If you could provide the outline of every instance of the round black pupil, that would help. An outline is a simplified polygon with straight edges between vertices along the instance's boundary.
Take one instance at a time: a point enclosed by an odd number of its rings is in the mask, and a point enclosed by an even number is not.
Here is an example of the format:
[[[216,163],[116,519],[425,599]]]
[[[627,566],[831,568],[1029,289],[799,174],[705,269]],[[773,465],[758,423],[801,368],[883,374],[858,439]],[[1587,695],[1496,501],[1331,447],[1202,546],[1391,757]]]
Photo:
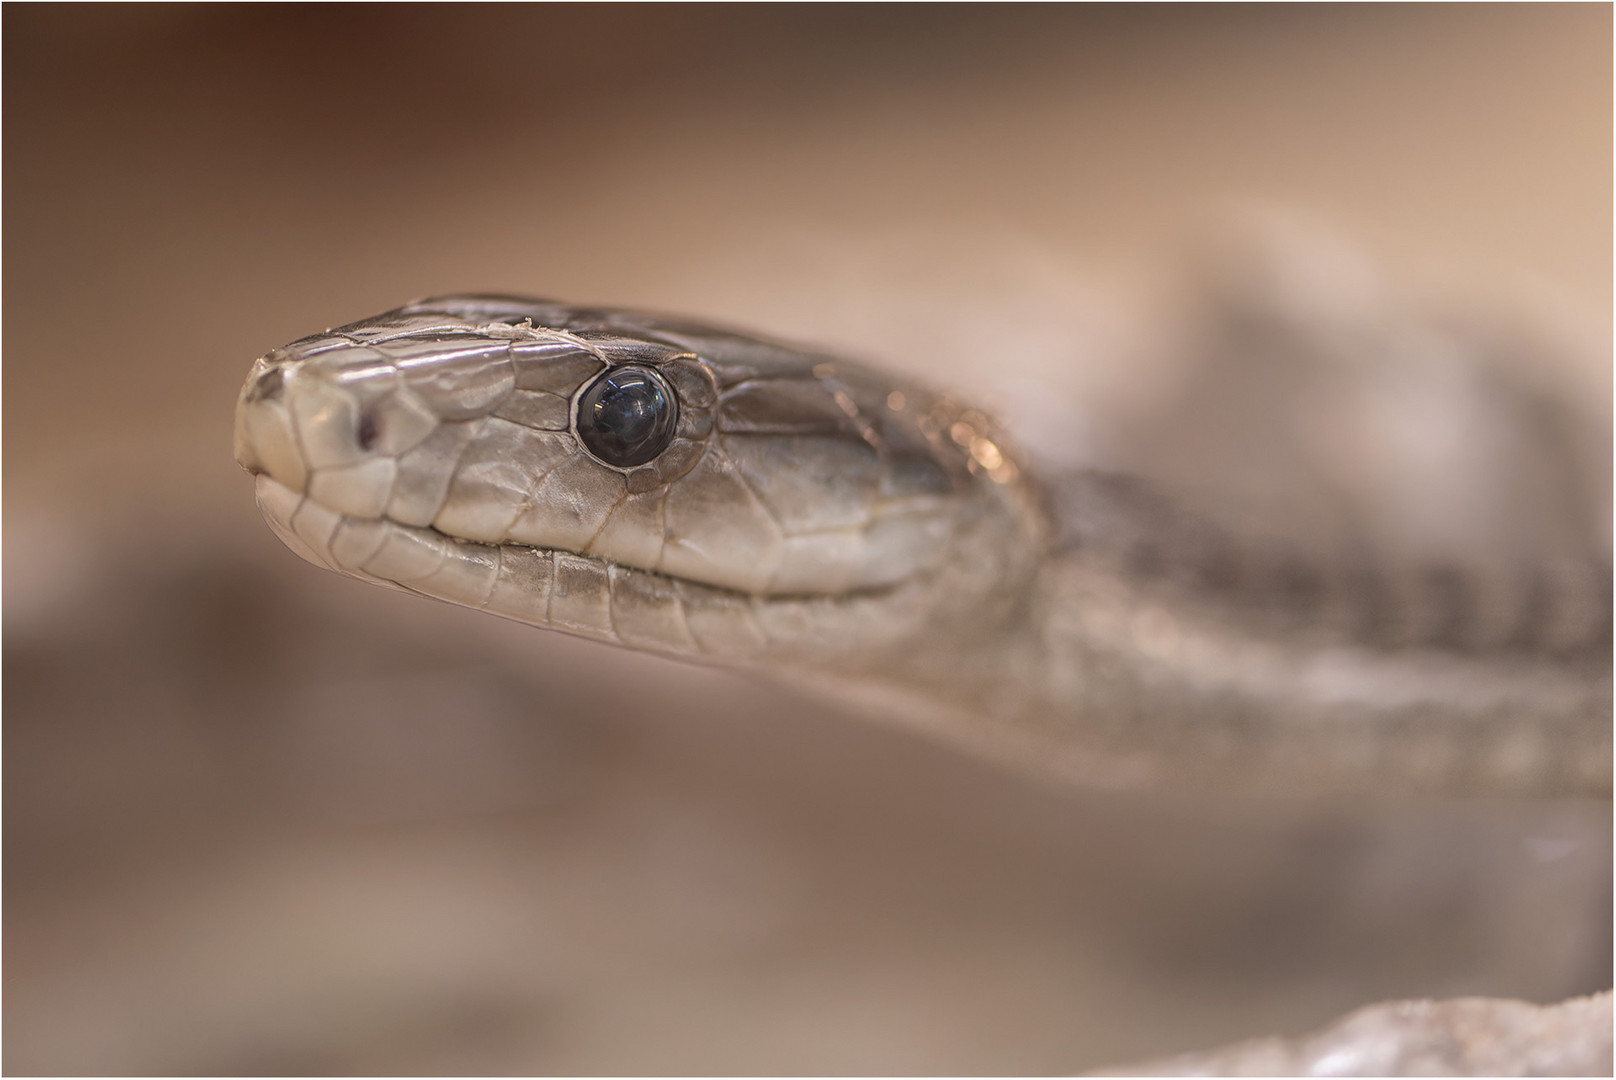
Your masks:
[[[660,454],[671,440],[676,420],[674,403],[668,390],[657,376],[645,369],[622,368],[610,372],[596,381],[580,400],[577,417],[578,434],[592,454],[604,462],[621,468],[643,464]]]

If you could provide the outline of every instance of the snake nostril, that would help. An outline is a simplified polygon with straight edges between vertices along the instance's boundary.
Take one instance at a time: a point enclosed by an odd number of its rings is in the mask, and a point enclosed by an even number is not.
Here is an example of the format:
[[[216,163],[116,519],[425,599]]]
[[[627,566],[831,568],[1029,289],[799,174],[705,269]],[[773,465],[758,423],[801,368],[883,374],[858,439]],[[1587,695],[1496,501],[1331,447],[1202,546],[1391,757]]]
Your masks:
[[[247,400],[253,402],[278,399],[282,394],[284,387],[284,369],[278,366],[269,368],[257,377],[247,394]]]
[[[356,436],[359,448],[366,451],[372,450],[378,436],[377,418],[374,412],[370,410],[363,410],[358,417]]]

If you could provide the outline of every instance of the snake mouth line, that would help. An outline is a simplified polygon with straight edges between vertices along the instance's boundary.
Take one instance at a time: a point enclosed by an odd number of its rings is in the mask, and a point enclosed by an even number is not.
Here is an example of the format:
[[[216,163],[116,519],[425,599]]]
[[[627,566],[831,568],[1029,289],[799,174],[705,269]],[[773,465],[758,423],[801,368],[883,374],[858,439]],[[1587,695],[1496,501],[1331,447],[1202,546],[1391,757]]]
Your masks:
[[[250,470],[260,485],[270,485],[279,490],[270,502],[259,494],[260,507],[285,540],[288,532],[316,555],[332,555],[329,539],[322,545],[292,524],[298,513],[313,509],[339,520],[337,528],[377,527],[430,537],[443,544],[502,553],[523,553],[552,558],[557,556],[587,560],[617,572],[647,575],[680,587],[749,602],[812,603],[845,600],[880,600],[902,590],[902,583],[852,587],[832,594],[801,591],[755,592],[707,582],[617,560],[601,555],[559,546],[551,547],[511,541],[482,541],[454,535],[433,525],[418,526],[400,522],[384,515],[371,518],[350,514],[327,506],[307,493],[295,491],[266,472]],[[335,570],[418,592],[406,582],[379,576],[364,566],[334,565],[328,556],[310,560]],[[280,515],[279,509],[289,497],[298,501],[290,515]],[[303,549],[297,553],[308,559]]]
[[[493,613],[521,622],[660,653],[731,663],[768,653],[800,650],[804,626],[846,621],[846,630],[869,623],[871,606],[884,604],[914,582],[850,590],[837,594],[753,594],[569,550],[510,543],[493,544],[463,540],[432,527],[407,526],[384,518],[368,519],[341,514],[259,472],[256,477],[258,503],[272,528],[299,556],[319,566],[391,588]],[[814,634],[823,649],[845,639]]]

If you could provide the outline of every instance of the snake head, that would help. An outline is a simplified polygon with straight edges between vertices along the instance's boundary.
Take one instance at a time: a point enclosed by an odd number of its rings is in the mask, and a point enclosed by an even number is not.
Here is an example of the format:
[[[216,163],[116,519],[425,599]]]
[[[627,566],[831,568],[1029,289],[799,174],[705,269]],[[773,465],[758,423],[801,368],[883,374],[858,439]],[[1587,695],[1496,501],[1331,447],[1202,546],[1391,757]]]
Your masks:
[[[989,419],[926,389],[905,386],[858,364],[732,332],[666,318],[508,297],[460,296],[425,300],[276,349],[255,362],[236,406],[236,459],[257,477],[259,503],[278,534],[303,557],[341,572],[526,621],[666,652],[732,659],[780,650],[835,652],[901,642],[935,618],[975,618],[1025,584],[1042,529],[1037,502]],[[831,626],[862,619],[868,626],[838,636]]]

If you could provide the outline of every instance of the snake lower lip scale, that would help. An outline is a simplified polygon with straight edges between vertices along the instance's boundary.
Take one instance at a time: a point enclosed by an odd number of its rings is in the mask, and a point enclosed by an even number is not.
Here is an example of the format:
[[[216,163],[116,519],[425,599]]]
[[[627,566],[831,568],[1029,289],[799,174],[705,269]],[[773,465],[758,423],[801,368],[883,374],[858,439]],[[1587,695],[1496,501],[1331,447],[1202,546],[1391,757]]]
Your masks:
[[[1108,786],[1200,782],[1303,791],[1347,789],[1608,794],[1611,782],[1609,631],[1608,560],[1541,578],[1549,583],[1491,621],[1504,629],[1492,640],[1453,640],[1453,619],[1431,618],[1431,639],[1388,643],[1358,608],[1384,607],[1407,577],[1285,563],[1290,592],[1253,592],[1262,557],[1173,514],[1120,478],[1095,473],[1039,474],[998,424],[966,403],[856,363],[682,320],[514,297],[463,296],[428,299],[276,349],[256,362],[237,403],[236,458],[257,477],[259,503],[274,530],[304,558],[343,573],[547,627],[704,662],[753,664],[1017,763]],[[1151,559],[1129,546],[1148,535]]]

